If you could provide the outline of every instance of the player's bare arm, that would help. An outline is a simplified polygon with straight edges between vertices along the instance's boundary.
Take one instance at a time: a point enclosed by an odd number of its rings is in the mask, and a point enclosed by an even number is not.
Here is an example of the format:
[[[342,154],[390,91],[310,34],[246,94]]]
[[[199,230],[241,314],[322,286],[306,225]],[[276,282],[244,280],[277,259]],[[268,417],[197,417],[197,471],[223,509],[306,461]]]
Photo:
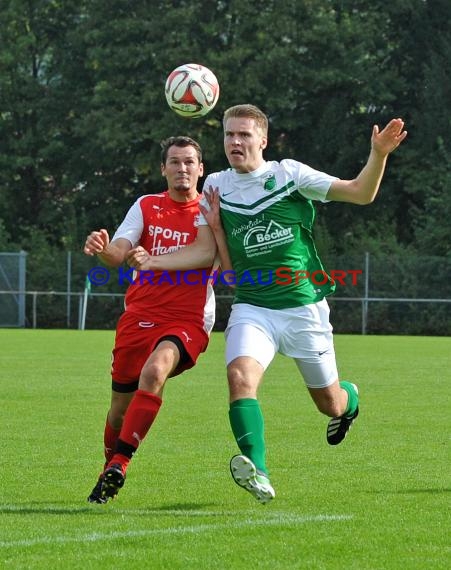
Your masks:
[[[101,230],[91,232],[87,237],[84,248],[84,254],[92,256],[97,255],[102,262],[107,265],[113,267],[117,267],[125,261],[127,253],[132,247],[130,242],[127,239],[119,238],[110,243],[109,235],[106,229],[101,229]]]
[[[347,202],[361,205],[365,205],[373,202],[379,190],[380,184],[384,173],[388,155],[396,149],[407,136],[407,131],[404,130],[404,121],[399,118],[390,121],[381,132],[376,124],[373,128],[371,142],[371,150],[367,163],[357,177],[352,180],[337,180],[332,183],[327,196],[328,200]]]
[[[234,270],[233,268],[229,253],[225,234],[220,217],[220,210],[219,193],[218,188],[214,188],[210,186],[208,192],[203,192],[208,205],[208,208],[201,204],[199,204],[199,209],[207,222],[214,235],[220,260],[220,264],[222,272]]]
[[[157,256],[150,255],[143,247],[139,246],[130,250],[127,256],[127,263],[132,267],[138,270],[179,270],[183,271],[192,269],[207,268],[213,265],[217,250],[216,246],[216,242],[213,234],[208,226],[200,226],[195,241],[189,245],[174,252]]]

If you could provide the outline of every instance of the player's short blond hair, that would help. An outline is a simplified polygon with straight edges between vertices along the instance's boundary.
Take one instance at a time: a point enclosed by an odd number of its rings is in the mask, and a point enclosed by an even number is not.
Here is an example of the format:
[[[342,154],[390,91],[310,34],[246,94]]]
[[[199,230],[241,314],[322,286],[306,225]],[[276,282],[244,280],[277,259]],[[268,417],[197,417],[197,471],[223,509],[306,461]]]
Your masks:
[[[266,115],[259,108],[254,105],[248,104],[241,104],[230,107],[226,110],[223,117],[223,123],[224,129],[228,119],[233,118],[247,118],[254,119],[256,126],[260,128],[264,136],[267,137],[268,131],[268,119]]]

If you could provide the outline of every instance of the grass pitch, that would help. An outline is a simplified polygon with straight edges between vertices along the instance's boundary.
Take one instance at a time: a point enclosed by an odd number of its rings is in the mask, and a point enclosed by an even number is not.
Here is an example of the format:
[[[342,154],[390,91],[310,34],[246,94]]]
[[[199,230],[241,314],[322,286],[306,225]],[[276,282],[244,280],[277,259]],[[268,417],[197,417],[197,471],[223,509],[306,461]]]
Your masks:
[[[160,415],[131,464],[125,486],[115,501],[99,506],[85,502],[102,466],[102,433],[110,392],[109,366],[114,333],[105,331],[5,330],[0,330],[2,435],[0,502],[0,567],[23,569],[220,569],[334,569],[376,570],[451,569],[451,454],[450,449],[451,391],[451,339],[426,337],[335,336],[340,375],[359,384],[362,412],[342,445],[329,447],[325,438],[327,419],[317,412],[292,361],[279,355],[267,372],[260,396],[265,416],[269,466],[277,497],[264,507],[233,483],[228,471],[228,460],[237,451],[229,427],[222,333],[214,333],[209,349],[194,369],[168,382]]]

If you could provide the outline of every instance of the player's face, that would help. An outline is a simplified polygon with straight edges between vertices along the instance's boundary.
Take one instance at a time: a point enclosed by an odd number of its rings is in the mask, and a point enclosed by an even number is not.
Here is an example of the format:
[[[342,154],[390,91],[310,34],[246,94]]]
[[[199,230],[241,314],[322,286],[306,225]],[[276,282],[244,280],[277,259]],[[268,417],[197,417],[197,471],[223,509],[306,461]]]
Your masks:
[[[191,146],[180,147],[173,145],[168,150],[166,163],[161,165],[161,173],[166,177],[170,196],[175,200],[183,201],[193,199],[197,194],[197,186],[199,177],[203,175],[203,164],[200,162],[195,148]]]
[[[257,169],[263,163],[263,151],[267,144],[267,138],[256,124],[254,119],[250,118],[231,117],[226,122],[224,132],[224,145],[225,153],[232,168],[240,173],[251,172]]]

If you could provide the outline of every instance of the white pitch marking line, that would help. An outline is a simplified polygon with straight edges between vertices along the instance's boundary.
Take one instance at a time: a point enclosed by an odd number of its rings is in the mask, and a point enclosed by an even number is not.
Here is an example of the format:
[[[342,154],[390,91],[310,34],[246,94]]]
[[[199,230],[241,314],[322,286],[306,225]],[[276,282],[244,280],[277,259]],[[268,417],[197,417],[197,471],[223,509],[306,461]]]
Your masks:
[[[56,544],[105,541],[121,538],[134,538],[158,535],[189,534],[214,531],[219,529],[238,528],[242,528],[248,526],[273,526],[291,524],[304,524],[312,522],[328,522],[347,521],[353,518],[351,515],[320,515],[304,516],[281,514],[273,513],[270,518],[257,520],[250,518],[244,521],[232,523],[207,524],[184,527],[175,527],[164,529],[153,529],[122,532],[100,533],[93,533],[77,537],[66,536],[46,537],[33,539],[5,541],[0,541],[0,548],[27,547],[46,544]],[[234,516],[238,515],[235,511]]]

